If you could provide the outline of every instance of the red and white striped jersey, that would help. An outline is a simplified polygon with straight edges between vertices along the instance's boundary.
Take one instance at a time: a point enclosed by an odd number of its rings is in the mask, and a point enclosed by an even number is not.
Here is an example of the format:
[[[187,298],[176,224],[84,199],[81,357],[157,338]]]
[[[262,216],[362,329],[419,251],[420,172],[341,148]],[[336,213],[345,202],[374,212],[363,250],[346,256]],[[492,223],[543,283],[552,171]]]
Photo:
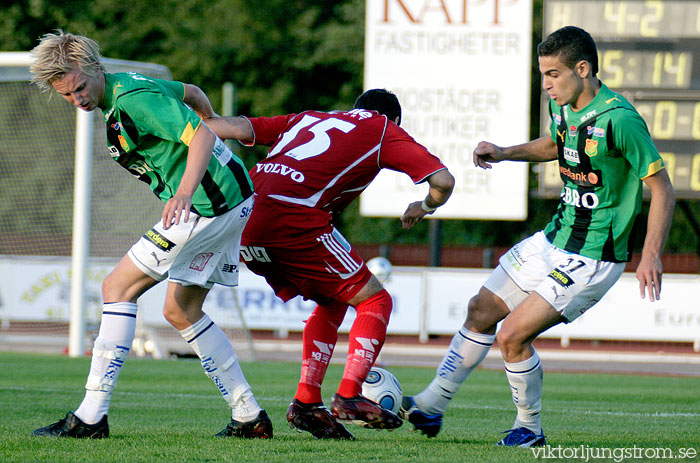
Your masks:
[[[357,109],[345,112],[327,112],[311,111],[283,116],[250,118],[254,134],[253,144],[272,145],[267,157],[250,170],[256,196],[256,203],[245,234],[259,244],[281,244],[308,234],[311,230],[326,227],[331,221],[332,214],[338,214],[362,192],[383,168],[405,173],[416,183],[420,183],[432,174],[445,168],[441,161],[396,124],[374,111]]]

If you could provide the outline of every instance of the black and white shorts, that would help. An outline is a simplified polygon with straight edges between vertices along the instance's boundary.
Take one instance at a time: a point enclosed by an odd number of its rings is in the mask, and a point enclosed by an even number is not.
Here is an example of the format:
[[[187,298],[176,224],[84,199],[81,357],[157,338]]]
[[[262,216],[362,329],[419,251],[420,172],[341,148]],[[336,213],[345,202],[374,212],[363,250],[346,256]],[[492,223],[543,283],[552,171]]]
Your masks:
[[[137,267],[145,273],[158,281],[166,279],[187,286],[194,285],[209,288],[215,283],[227,286],[234,286],[238,285],[240,241],[242,233],[253,207],[253,197],[251,196],[236,207],[220,216],[205,218],[191,212],[187,222],[182,221],[164,230],[162,220],[156,224],[128,251],[128,255]]]
[[[484,283],[485,287],[504,300],[511,311],[516,307],[533,291],[539,294],[570,322],[577,318],[598,302],[620,277],[625,267],[624,263],[600,261],[576,254],[564,251],[552,245],[541,231],[515,245],[499,259],[499,265]]]

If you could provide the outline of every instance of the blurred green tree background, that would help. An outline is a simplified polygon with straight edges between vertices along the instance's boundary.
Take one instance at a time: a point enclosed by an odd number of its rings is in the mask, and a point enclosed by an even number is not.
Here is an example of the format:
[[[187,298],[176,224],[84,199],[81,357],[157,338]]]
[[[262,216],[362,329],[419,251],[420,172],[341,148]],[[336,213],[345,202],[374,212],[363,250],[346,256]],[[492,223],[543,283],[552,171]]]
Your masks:
[[[225,82],[232,82],[237,90],[237,114],[270,115],[298,112],[307,109],[329,110],[350,108],[363,89],[364,21],[365,0],[258,0],[254,2],[239,0],[195,0],[184,2],[172,0],[115,2],[111,0],[23,0],[2,2],[0,18],[0,51],[29,51],[36,45],[40,36],[58,28],[78,34],[90,36],[99,42],[105,57],[158,63],[169,67],[174,79],[198,85],[208,94],[216,110],[221,111],[222,87]],[[558,201],[530,196],[528,220],[521,222],[447,220],[442,222],[442,244],[454,246],[507,246],[543,227],[549,221]],[[410,231],[403,231],[397,219],[362,218],[356,201],[341,216],[339,226],[351,242],[358,244],[402,243],[407,244],[426,244],[429,238],[429,227],[426,220]],[[685,215],[677,209],[666,252],[695,252],[697,240]],[[533,49],[541,39],[542,0],[534,0]],[[263,150],[238,148],[238,152],[249,167],[265,154]],[[533,60],[532,77],[532,99],[538,102],[540,77]],[[539,108],[534,103],[530,135],[535,138],[539,133]],[[635,249],[641,249],[643,233],[638,233]],[[530,175],[531,190],[536,189],[536,176]],[[691,207],[698,215],[698,201],[691,201]],[[647,205],[639,225],[644,228]],[[419,198],[406,198],[406,204]]]

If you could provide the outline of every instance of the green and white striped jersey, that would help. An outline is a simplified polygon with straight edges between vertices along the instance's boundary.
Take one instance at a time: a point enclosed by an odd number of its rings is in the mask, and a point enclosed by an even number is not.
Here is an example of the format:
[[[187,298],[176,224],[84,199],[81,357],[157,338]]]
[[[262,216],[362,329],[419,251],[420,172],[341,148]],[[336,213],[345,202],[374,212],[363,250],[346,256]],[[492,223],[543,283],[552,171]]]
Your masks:
[[[630,236],[635,219],[641,209],[643,184],[641,180],[664,168],[664,164],[652,140],[644,120],[626,99],[603,84],[593,101],[576,113],[567,105],[560,107],[552,100],[549,105],[551,135],[558,147],[558,160],[560,175],[564,182],[559,207],[544,232],[550,242],[561,249],[602,261],[625,262],[630,260]]]
[[[139,179],[147,183],[156,196],[164,202],[170,199],[176,191],[186,167],[189,145],[202,120],[184,101],[184,83],[151,78],[135,73],[105,73],[105,93],[102,107],[110,153],[115,160]],[[222,141],[217,139],[207,170],[193,196],[192,211],[206,217],[221,215],[239,204],[252,194],[253,184],[243,163]]]

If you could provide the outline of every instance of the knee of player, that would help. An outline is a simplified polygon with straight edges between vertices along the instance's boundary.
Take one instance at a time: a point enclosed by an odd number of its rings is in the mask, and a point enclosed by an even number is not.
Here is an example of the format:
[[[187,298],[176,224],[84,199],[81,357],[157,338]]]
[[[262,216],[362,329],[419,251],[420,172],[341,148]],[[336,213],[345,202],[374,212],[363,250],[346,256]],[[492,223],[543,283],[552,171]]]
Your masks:
[[[525,345],[526,341],[521,335],[519,330],[507,323],[503,323],[496,335],[497,344],[505,355],[506,358],[509,353],[516,353],[522,351]]]
[[[492,308],[480,295],[475,295],[470,300],[468,304],[468,310],[465,325],[468,329],[485,334],[493,330],[498,321]]]
[[[481,315],[484,310],[484,305],[481,300],[478,294],[470,299],[468,303],[468,314],[467,314],[469,318],[477,318]]]
[[[385,289],[383,284],[378,278],[373,275],[370,278],[370,279],[365,287],[372,295],[374,295],[380,292]]]
[[[121,289],[116,279],[111,272],[107,277],[103,280],[101,290],[102,290],[103,300],[106,302],[120,302],[120,297]]]
[[[167,303],[163,309],[163,315],[166,320],[173,326],[177,329],[182,329],[178,327],[184,325],[190,325],[186,323],[186,318],[184,314],[181,310],[176,310],[170,307]]]

